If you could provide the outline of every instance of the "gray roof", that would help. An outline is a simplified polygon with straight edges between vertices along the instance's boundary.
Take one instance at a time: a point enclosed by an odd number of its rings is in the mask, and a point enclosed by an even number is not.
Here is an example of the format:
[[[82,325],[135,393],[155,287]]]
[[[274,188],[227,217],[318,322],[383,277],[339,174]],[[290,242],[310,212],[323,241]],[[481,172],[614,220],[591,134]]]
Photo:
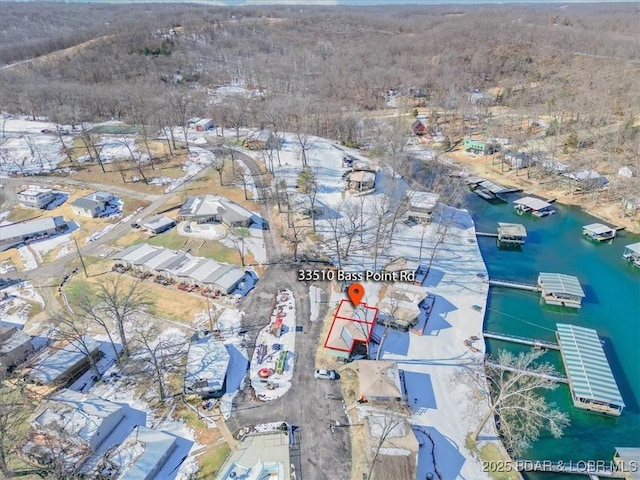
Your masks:
[[[129,460],[128,464],[122,466],[120,473],[116,478],[119,480],[148,480],[151,472],[163,464],[176,446],[176,437],[167,433],[161,431],[157,431],[143,426],[138,426],[116,450],[116,454],[120,452],[119,458]],[[136,454],[134,445],[141,446],[144,451],[131,459],[125,450],[130,449],[132,454]]]
[[[438,202],[439,198],[439,194],[433,192],[429,192],[415,191],[411,190],[406,192],[408,197],[411,208],[426,209],[431,209],[435,207]]]
[[[496,183],[486,180],[483,181],[481,181],[478,185],[483,188],[494,194],[499,194],[503,192],[510,190]]]
[[[92,199],[86,197],[82,197],[77,199],[71,203],[72,207],[75,207],[83,209],[88,209],[92,211],[97,207],[103,206],[104,202]]]
[[[566,368],[574,396],[589,400],[603,402],[613,405],[624,407],[624,403],[622,399],[596,330],[567,324],[556,324],[558,336],[566,364]]]
[[[223,387],[228,365],[230,360],[230,356],[225,345],[221,342],[216,340],[213,337],[209,336],[191,343],[188,351],[185,378],[185,389],[197,392],[203,389],[206,391],[220,391]],[[202,382],[206,384],[202,386],[196,386],[196,382]]]
[[[616,230],[606,225],[598,223],[593,223],[595,224],[591,224],[584,226],[583,225],[583,230],[591,232],[595,234],[601,234],[610,232]]]
[[[42,384],[47,385],[54,382],[71,368],[86,358],[84,351],[72,344],[69,344],[57,350],[53,345],[47,349],[39,359],[38,364],[32,368],[29,374],[32,378]],[[89,351],[93,352],[98,349],[98,342],[91,337],[84,336],[84,343]]]
[[[539,273],[538,282],[542,284],[546,293],[561,293],[581,297],[586,297],[577,277],[563,274],[553,273]]]
[[[230,222],[248,220],[255,214],[238,204],[218,195],[200,195],[202,196],[191,197],[184,203],[179,212],[179,216],[219,216],[223,219]]]
[[[637,243],[626,245],[625,248],[628,249],[633,252],[636,253],[640,254],[640,242],[637,242]]]
[[[8,239],[20,238],[25,236],[32,235],[51,230],[55,230],[56,227],[66,225],[66,221],[60,216],[55,217],[49,217],[41,218],[25,222],[16,223],[8,225],[3,225],[0,229],[0,240],[4,241]]]
[[[157,247],[144,243],[139,243],[131,246],[113,256],[113,260],[121,260],[135,264],[143,258],[147,256],[151,253],[157,251]]]
[[[522,237],[526,237],[527,235],[526,229],[524,225],[520,224],[500,222],[498,224],[498,233],[501,233],[505,235]]]
[[[540,210],[548,207],[552,205],[551,204],[543,200],[533,197],[528,196],[514,201],[513,203],[517,205],[522,205],[527,207],[533,210]]]
[[[634,480],[640,480],[640,469],[636,467],[640,464],[640,447],[615,447],[616,452],[619,458],[623,461],[624,467],[630,474],[630,478]]]
[[[17,348],[31,342],[31,336],[28,335],[21,330],[14,327],[8,327],[0,326],[0,356],[10,353]]]
[[[158,215],[150,218],[141,224],[142,227],[147,229],[154,230],[167,226],[173,226],[176,222],[176,221],[166,216],[162,215]]]

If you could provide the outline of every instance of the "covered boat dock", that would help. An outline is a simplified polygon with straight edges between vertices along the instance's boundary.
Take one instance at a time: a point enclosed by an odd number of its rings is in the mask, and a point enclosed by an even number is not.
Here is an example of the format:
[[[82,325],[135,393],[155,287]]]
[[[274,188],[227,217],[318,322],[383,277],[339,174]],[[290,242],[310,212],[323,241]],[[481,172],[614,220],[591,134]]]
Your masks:
[[[606,357],[600,340],[595,330],[568,324],[557,324],[557,339],[561,349],[561,353],[569,381],[573,402],[576,407],[610,415],[619,416],[625,406],[609,364]]]
[[[514,208],[517,214],[522,215],[525,213],[530,213],[535,216],[540,217],[544,217],[549,215],[555,213],[555,210],[551,208],[551,203],[535,197],[528,196],[514,201]]]
[[[640,242],[632,244],[626,245],[623,254],[623,258],[631,263],[636,267],[640,267]]]
[[[612,239],[616,236],[616,229],[600,223],[588,224],[590,225],[583,226],[582,231],[583,235],[593,240],[600,241],[604,241]]]
[[[505,202],[507,202],[506,194],[523,191],[517,188],[509,188],[479,177],[471,177],[467,179],[467,183],[472,191],[485,200],[499,200]]]
[[[524,244],[527,234],[525,226],[521,224],[499,222],[497,230],[498,234],[497,239],[497,243],[498,247],[518,247]]]
[[[556,305],[575,308],[581,308],[581,302],[585,295],[583,290],[577,277],[563,274],[553,273],[544,273],[540,272],[538,279],[538,286],[542,292],[541,296],[545,303],[552,305]]]

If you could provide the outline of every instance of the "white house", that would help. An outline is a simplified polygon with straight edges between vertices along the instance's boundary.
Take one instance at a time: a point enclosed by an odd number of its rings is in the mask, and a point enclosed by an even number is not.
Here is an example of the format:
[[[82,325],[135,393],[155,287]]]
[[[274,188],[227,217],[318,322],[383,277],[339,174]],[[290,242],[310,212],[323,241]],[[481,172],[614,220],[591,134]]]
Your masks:
[[[23,205],[28,207],[42,209],[50,203],[56,198],[56,193],[51,189],[35,185],[30,185],[22,189],[17,192],[17,200]]]
[[[250,211],[238,204],[218,195],[202,195],[188,198],[179,211],[178,216],[178,221],[194,221],[199,224],[214,223],[222,223],[228,226],[234,227],[239,226],[250,227],[254,213]]]
[[[92,218],[100,216],[104,212],[106,211],[109,205],[115,198],[112,193],[104,192],[95,192],[93,193],[77,199],[71,204],[73,213],[77,215]]]

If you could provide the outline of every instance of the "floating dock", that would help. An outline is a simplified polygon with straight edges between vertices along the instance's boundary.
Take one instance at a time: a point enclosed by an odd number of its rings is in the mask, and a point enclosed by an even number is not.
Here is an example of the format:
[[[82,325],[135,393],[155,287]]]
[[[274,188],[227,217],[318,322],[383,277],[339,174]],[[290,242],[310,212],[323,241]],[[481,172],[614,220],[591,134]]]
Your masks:
[[[557,375],[548,375],[525,371],[499,365],[489,359],[486,363],[492,367],[514,372],[525,373],[541,378],[556,382],[567,383],[570,388],[573,401],[575,407],[609,415],[619,416],[625,405],[621,396],[600,340],[595,330],[568,324],[557,324],[556,336],[558,343],[484,331],[484,337],[520,344],[530,345],[536,348],[548,348],[560,351],[567,376]]]

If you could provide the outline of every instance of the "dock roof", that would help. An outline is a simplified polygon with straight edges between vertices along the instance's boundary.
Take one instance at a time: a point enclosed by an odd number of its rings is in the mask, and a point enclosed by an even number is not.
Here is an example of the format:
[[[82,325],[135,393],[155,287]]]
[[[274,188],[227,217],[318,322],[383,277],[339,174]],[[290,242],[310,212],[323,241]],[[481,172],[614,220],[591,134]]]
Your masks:
[[[497,194],[506,193],[510,191],[510,189],[496,183],[492,182],[488,180],[483,180],[477,185],[492,193]]]
[[[541,199],[529,196],[519,199],[512,202],[517,205],[521,205],[529,208],[535,211],[550,207],[551,204]]]
[[[604,402],[621,407],[625,406],[619,391],[599,338],[595,330],[568,324],[557,324],[557,333],[565,361],[566,370],[571,384],[574,396],[585,399],[600,402]]]
[[[587,225],[583,226],[583,230],[588,231],[595,234],[601,234],[610,232],[616,230],[606,225],[599,223],[594,223]]]
[[[498,222],[498,234],[502,233],[504,235],[522,237],[526,237],[527,235],[525,226],[521,224]]]
[[[561,293],[584,298],[585,295],[577,277],[563,274],[553,273],[546,273],[540,272],[537,282],[542,284],[545,292],[550,293]]]
[[[640,254],[640,242],[638,242],[636,243],[630,244],[625,246],[626,249],[628,249],[633,252],[636,253]]]

